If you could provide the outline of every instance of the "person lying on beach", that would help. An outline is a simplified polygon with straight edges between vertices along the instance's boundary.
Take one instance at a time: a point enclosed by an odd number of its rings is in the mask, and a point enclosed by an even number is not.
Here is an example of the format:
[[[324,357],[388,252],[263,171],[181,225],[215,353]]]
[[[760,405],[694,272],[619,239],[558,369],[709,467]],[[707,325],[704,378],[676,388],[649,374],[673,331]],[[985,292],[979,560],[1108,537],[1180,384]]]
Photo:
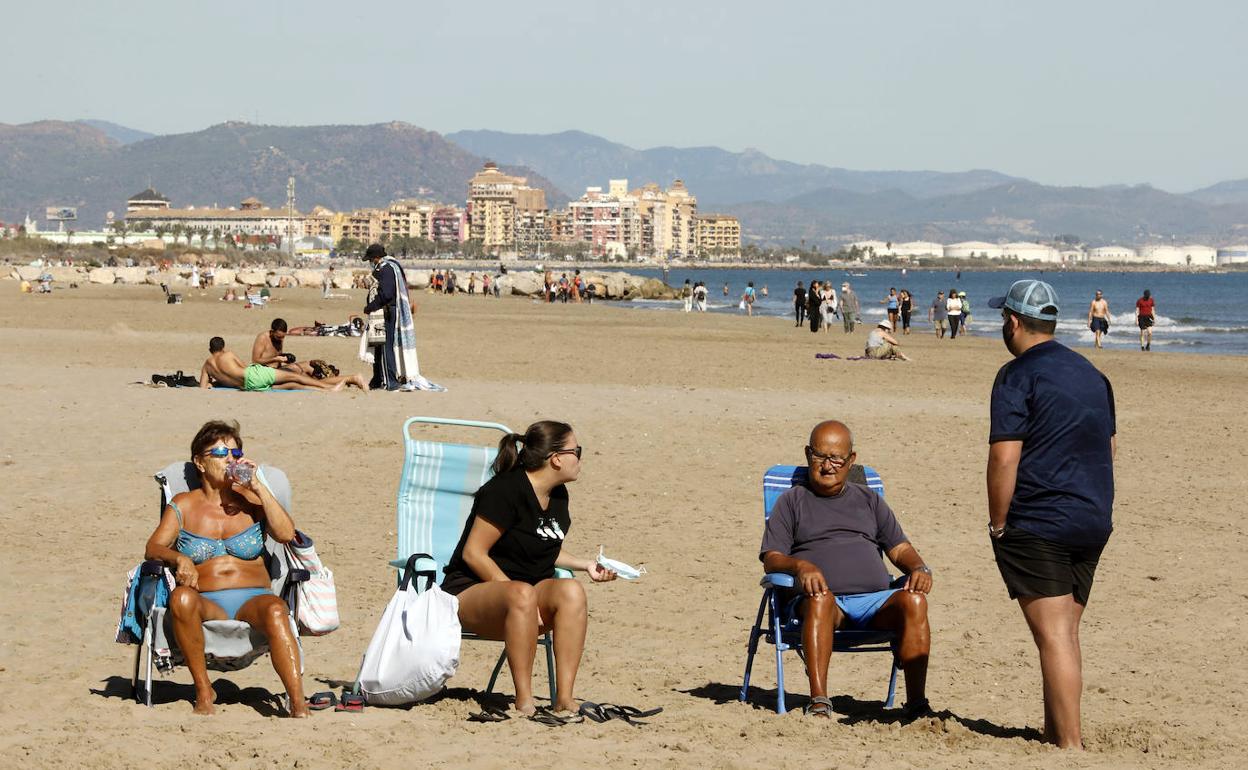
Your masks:
[[[459,598],[459,618],[463,629],[487,639],[504,641],[514,685],[516,710],[529,716],[536,712],[531,680],[538,635],[553,630],[557,702],[552,705],[556,712],[577,711],[573,691],[587,629],[586,595],[581,582],[555,578],[555,567],[586,571],[593,582],[613,581],[617,574],[591,559],[575,557],[564,548],[564,539],[571,525],[566,484],[576,480],[580,473],[582,450],[569,424],[544,420],[529,426],[524,434],[508,434],[501,439],[492,477],[476,493],[472,509],[457,547],[445,570],[441,589]]]
[[[814,427],[804,450],[808,466],[808,482],[785,491],[776,502],[761,543],[759,557],[766,573],[785,573],[797,578],[795,587],[780,598],[788,612],[801,618],[803,646],[812,700],[806,713],[830,718],[833,706],[827,695],[827,675],[835,629],[880,629],[898,632],[897,662],[905,674],[907,701],[902,713],[909,719],[931,712],[925,695],[930,639],[926,598],[932,587],[932,573],[905,535],[888,504],[866,486],[847,481],[856,459],[850,428],[838,421],[823,421]],[[905,574],[892,583],[880,553]]]
[[[224,338],[212,337],[209,344],[210,355],[203,364],[199,377],[199,388],[210,388],[217,384],[249,391],[312,389],[339,391],[349,384],[368,391],[367,384],[360,375],[319,380],[309,376],[281,369],[275,369],[259,364],[244,365],[238,356],[225,348]]]
[[[271,591],[271,579],[263,557],[266,535],[286,544],[295,537],[295,526],[290,515],[255,474],[256,462],[243,458],[243,444],[237,422],[213,421],[203,424],[191,443],[191,459],[199,473],[202,487],[176,495],[163,512],[160,523],[146,543],[144,558],[161,560],[174,574],[177,586],[167,599],[174,635],[192,676],[195,690],[194,713],[201,715],[213,715],[215,696],[206,666],[202,625],[207,620],[243,620],[268,639],[271,661],[289,696],[291,717],[308,717],[301,676],[300,649],[290,624],[288,605]],[[252,478],[245,484],[236,482],[226,468],[232,462],[253,467]]]
[[[281,318],[274,318],[269,331],[260,333],[253,343],[252,354],[252,363],[285,370],[305,375],[312,375],[311,368],[304,362],[298,362],[294,355],[283,351],[283,343],[288,331],[287,323]]]

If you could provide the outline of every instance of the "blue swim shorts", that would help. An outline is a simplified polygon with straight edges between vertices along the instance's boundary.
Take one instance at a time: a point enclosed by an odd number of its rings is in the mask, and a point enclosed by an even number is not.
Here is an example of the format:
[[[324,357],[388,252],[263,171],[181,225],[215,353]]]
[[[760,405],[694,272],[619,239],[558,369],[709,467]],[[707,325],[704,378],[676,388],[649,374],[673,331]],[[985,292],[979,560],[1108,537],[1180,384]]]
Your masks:
[[[873,618],[893,594],[900,590],[905,583],[905,575],[893,582],[893,587],[875,592],[836,595],[835,600],[838,607],[845,616],[846,622],[843,628],[847,630],[855,630],[866,629]],[[785,617],[801,619],[800,604],[807,597],[802,593],[797,593],[785,604]]]

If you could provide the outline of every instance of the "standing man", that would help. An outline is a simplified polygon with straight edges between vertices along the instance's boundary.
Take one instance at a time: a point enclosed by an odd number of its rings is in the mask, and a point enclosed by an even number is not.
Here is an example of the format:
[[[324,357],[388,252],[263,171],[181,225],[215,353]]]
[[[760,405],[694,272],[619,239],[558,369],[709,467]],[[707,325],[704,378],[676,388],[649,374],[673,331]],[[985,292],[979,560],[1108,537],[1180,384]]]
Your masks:
[[[821,292],[821,283],[817,280],[812,280],[809,288],[807,300],[807,314],[811,333],[818,332],[822,321],[822,317],[820,311],[820,306],[822,301]]]
[[[384,318],[385,340],[373,354],[373,374],[370,388],[389,390],[425,390],[444,391],[444,387],[430,382],[420,375],[415,342],[413,308],[410,302],[407,283],[401,266],[397,260],[387,255],[383,245],[376,243],[367,248],[363,258],[372,263],[374,283],[364,310],[366,314],[381,312]]]
[[[1142,351],[1151,351],[1151,342],[1152,330],[1155,320],[1155,304],[1148,289],[1144,289],[1142,298],[1137,300],[1135,313],[1136,321],[1140,331],[1140,343]]]
[[[795,327],[800,327],[805,319],[806,301],[806,292],[802,281],[798,280],[793,293],[794,299]]]
[[[929,308],[928,314],[929,322],[933,324],[934,330],[939,339],[943,339],[945,337],[947,314],[946,300],[943,291],[940,291],[932,305]]]
[[[840,307],[842,316],[844,330],[846,334],[852,333],[860,316],[860,303],[856,293],[852,290],[849,282],[843,282],[842,286]]]
[[[1057,295],[1049,284],[1036,280],[1015,281],[1006,296],[991,299],[988,306],[1002,309],[1004,343],[1014,358],[999,370],[991,392],[991,422],[987,483],[990,538],[996,561],[1011,599],[1017,600],[1039,650],[1043,686],[1045,739],[1064,748],[1082,748],[1080,704],[1082,685],[1079,627],[1089,596],[1097,563],[1112,531],[1113,464],[1116,447],[1115,405],[1110,381],[1086,359],[1054,340],[1059,307]]]
[[[693,307],[693,290],[690,279],[685,279],[684,283],[680,291],[680,295],[682,299],[684,312],[687,313],[691,312]]]
[[[1102,349],[1102,335],[1109,331],[1109,310],[1107,301],[1103,297],[1102,290],[1096,290],[1094,299],[1089,306],[1088,323],[1090,330],[1094,333],[1095,345],[1097,349]]]
[[[746,288],[743,293],[741,299],[748,316],[752,316],[752,311],[753,305],[756,299],[756,292],[752,281],[749,281]]]

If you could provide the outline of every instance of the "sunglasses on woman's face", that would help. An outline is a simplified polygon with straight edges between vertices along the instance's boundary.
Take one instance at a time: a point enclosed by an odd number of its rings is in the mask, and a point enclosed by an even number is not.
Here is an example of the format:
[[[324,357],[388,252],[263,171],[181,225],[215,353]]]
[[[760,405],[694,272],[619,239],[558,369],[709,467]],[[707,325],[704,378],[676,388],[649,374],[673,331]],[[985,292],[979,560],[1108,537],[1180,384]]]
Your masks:
[[[577,459],[581,459],[582,453],[582,447],[580,445],[569,449],[563,449],[552,452],[552,456],[560,454],[574,454]]]
[[[222,446],[217,446],[206,451],[205,454],[217,458],[224,458],[232,456],[235,459],[243,457],[244,451],[240,448],[233,448]]]

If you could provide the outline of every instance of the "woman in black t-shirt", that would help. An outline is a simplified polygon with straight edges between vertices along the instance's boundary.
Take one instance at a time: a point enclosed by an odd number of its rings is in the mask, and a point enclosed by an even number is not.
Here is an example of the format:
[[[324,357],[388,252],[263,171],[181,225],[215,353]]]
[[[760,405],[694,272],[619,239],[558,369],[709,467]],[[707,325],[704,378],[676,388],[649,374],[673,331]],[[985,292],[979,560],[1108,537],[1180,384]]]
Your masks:
[[[459,597],[459,618],[463,629],[485,638],[504,641],[516,693],[515,708],[529,715],[535,711],[531,680],[538,635],[547,630],[553,631],[557,698],[555,711],[576,710],[573,688],[584,645],[587,623],[586,596],[582,585],[576,580],[554,578],[555,567],[586,571],[593,582],[613,580],[616,575],[593,560],[566,554],[562,543],[570,527],[566,483],[579,477],[582,450],[569,424],[544,420],[530,426],[524,434],[509,434],[501,440],[493,469],[495,475],[478,490],[462,537],[446,569],[441,589]]]

